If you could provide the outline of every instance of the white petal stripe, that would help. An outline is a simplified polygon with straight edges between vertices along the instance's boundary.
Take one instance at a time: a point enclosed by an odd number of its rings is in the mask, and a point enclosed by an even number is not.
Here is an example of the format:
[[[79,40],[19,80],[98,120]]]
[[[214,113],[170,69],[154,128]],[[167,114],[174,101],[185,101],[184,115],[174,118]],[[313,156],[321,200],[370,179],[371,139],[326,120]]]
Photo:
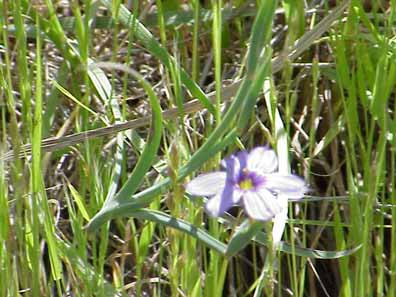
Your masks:
[[[304,193],[308,191],[308,189],[303,179],[295,175],[270,174],[271,175],[265,175],[265,187],[270,190],[279,193],[286,195],[290,198],[295,199],[299,199],[303,197]]]
[[[214,172],[200,175],[195,178],[189,182],[186,186],[186,192],[192,195],[201,196],[212,196],[222,191],[225,185],[226,177],[226,172],[222,172]]]
[[[261,189],[259,192],[249,191],[245,193],[243,197],[243,201],[244,207],[247,213],[247,215],[253,219],[261,221],[267,221],[273,218],[277,214],[281,212],[282,208],[279,204],[276,198],[267,190]]]
[[[256,172],[261,174],[265,174],[272,173],[277,170],[278,166],[278,160],[276,155],[274,151],[265,147],[257,147],[250,152],[248,156],[248,170]]]
[[[222,202],[221,195],[219,194],[209,199],[209,200],[205,205],[205,209],[208,214],[213,217],[217,217],[221,215],[221,204]]]

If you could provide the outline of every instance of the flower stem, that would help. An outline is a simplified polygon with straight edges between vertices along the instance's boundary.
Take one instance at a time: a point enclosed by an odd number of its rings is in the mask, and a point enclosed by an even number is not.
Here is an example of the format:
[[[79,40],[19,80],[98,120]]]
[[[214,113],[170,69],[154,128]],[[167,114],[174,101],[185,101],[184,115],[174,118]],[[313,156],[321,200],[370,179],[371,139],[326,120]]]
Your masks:
[[[255,291],[253,296],[256,297],[263,296],[262,292],[264,289],[264,296],[270,297],[274,296],[274,273],[273,269],[274,259],[274,252],[272,236],[272,222],[267,222],[264,227],[267,235],[268,235],[267,246],[267,252],[265,261],[264,266],[262,271]]]

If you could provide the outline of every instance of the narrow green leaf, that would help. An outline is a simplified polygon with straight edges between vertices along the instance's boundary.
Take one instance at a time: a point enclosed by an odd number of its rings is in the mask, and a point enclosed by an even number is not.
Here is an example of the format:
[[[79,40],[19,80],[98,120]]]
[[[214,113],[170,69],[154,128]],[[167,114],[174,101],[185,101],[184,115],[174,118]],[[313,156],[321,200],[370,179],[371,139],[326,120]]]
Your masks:
[[[43,114],[42,125],[42,129],[43,137],[48,137],[50,134],[52,126],[56,117],[56,112],[62,98],[61,93],[56,85],[52,85],[49,95],[47,97],[45,109]],[[57,72],[55,79],[59,85],[66,85],[70,74],[70,70],[67,62],[63,62],[60,66]]]
[[[118,17],[121,24],[128,28],[133,26],[135,35],[138,41],[142,43],[145,48],[152,54],[156,57],[170,70],[172,57],[170,55],[152,35],[146,28],[122,3],[119,7],[119,13]],[[191,80],[187,73],[182,69],[180,69],[180,75],[181,80],[191,93],[195,97],[200,100],[203,106],[208,109],[208,111],[214,114],[215,110],[212,103],[209,100],[205,94],[195,82]],[[101,0],[101,3],[105,6],[112,12],[112,0]]]
[[[253,79],[246,78],[250,84],[249,91],[243,103],[242,110],[239,117],[237,126],[240,131],[246,126],[251,116],[257,100],[258,95],[263,85],[264,79],[268,76],[270,68],[271,63],[272,51],[270,48],[267,48],[264,53],[264,57],[259,60],[259,65],[254,75]]]
[[[80,279],[86,279],[90,284],[84,284],[93,288],[97,287],[99,278],[104,282],[104,286],[105,296],[117,296],[115,288],[105,279],[101,279],[102,277],[97,270],[84,260],[80,256],[75,246],[68,243],[58,238],[57,243],[57,249],[59,253],[59,257],[70,267],[74,269],[72,270],[78,275]]]
[[[172,217],[169,215],[159,211],[146,209],[133,210],[125,209],[120,210],[119,215],[121,216],[132,217],[143,220],[147,220],[173,228],[188,234],[204,243],[208,247],[224,255],[226,251],[226,245],[214,238],[210,235],[204,230],[193,225],[183,220]]]
[[[113,199],[108,201],[105,208],[103,207],[99,213],[90,221],[86,228],[90,232],[97,230],[102,224],[124,212],[128,212],[135,211],[146,206],[153,201],[153,199],[165,191],[170,185],[170,178],[165,178],[165,179],[145,190],[137,194],[133,195],[128,199],[121,203]],[[189,162],[178,171],[178,180],[181,180],[196,170],[206,161],[232,143],[236,137],[236,131],[232,130],[223,140],[217,143],[210,148],[209,148],[207,152],[195,158],[191,158]]]
[[[54,80],[53,83],[54,86],[62,93],[68,98],[70,99],[78,105],[95,116],[98,116],[98,114],[87,106],[85,105],[71,94],[70,92],[60,85],[59,84],[59,83]]]
[[[86,209],[82,200],[82,198],[75,188],[69,183],[68,182],[68,187],[73,197],[78,209],[85,220],[89,221],[90,219],[89,215]]]
[[[90,59],[88,59],[88,74],[89,78],[95,89],[105,106],[110,105],[116,124],[123,121],[123,117],[118,104],[118,100],[113,97],[113,90],[112,86],[105,73],[101,68]],[[122,153],[124,149],[124,133],[117,133],[117,142],[116,151],[114,155],[114,160],[113,171],[110,184],[107,193],[106,200],[111,199],[116,193],[122,169],[122,162],[123,158]]]
[[[152,118],[151,131],[149,138],[133,171],[128,179],[119,192],[114,196],[109,196],[99,213],[91,220],[90,225],[93,221],[100,222],[104,222],[108,216],[118,208],[122,208],[123,204],[128,204],[132,198],[131,197],[135,192],[153,163],[157,154],[158,148],[160,144],[162,131],[162,116],[159,101],[151,87],[140,74],[133,70],[125,67],[123,70],[135,77],[141,84],[148,95],[150,104],[152,111]],[[113,208],[114,205],[118,205],[116,209]],[[112,63],[106,66],[111,67]]]
[[[312,158],[316,156],[327,147],[338,134],[343,130],[345,123],[344,117],[342,113],[338,118],[331,126],[323,137],[318,143],[315,147],[314,152],[313,150]]]
[[[32,221],[32,230],[35,234],[34,241],[37,246],[33,248],[38,248],[39,232],[35,229],[40,227],[40,215],[43,220],[43,233],[45,236],[50,261],[51,273],[52,278],[57,282],[62,279],[62,273],[61,264],[58,257],[54,234],[55,229],[52,219],[51,213],[49,209],[44,188],[44,183],[41,171],[41,151],[42,129],[42,115],[43,99],[42,62],[42,44],[40,36],[37,34],[35,70],[36,72],[35,105],[33,118],[32,145],[32,174],[31,179],[33,195],[32,194],[33,215],[34,217]],[[36,18],[36,23],[38,23],[38,18]],[[32,261],[32,265],[37,264]],[[38,267],[32,270],[34,272]]]
[[[282,241],[278,243],[277,249],[282,252],[289,254],[305,257],[311,258],[322,259],[334,259],[351,255],[352,254],[359,250],[362,245],[360,244],[352,248],[347,250],[335,251],[329,251],[319,250],[308,248],[304,248],[296,246],[291,245]],[[259,232],[256,236],[254,240],[260,244],[267,245],[267,241],[266,236],[263,232]]]
[[[251,39],[249,49],[247,56],[247,72],[248,76],[253,75],[256,69],[259,64],[260,57],[263,50],[269,42],[271,37],[272,31],[272,25],[273,17],[275,10],[278,1],[274,0],[268,1],[261,1],[261,3],[253,25]]]
[[[384,92],[386,89],[386,85],[388,77],[388,58],[386,57],[386,53],[379,59],[377,64],[374,87],[373,92],[373,99],[370,106],[370,110],[372,114],[378,121],[379,125],[384,126],[383,122],[385,121],[385,117],[387,113],[386,106],[388,98]]]
[[[263,227],[263,222],[255,222],[251,223],[249,220],[245,220],[237,229],[229,242],[227,246],[226,253],[227,256],[231,257],[235,255],[250,243],[252,238],[256,236],[256,235]]]
[[[49,20],[45,19],[31,4],[31,1],[25,0],[21,0],[21,5],[24,11],[30,15],[32,19],[38,18],[37,26],[40,27],[39,33],[40,35],[43,31],[47,37],[52,41],[57,48],[62,54],[65,59],[74,66],[79,65],[79,58],[76,52],[70,44],[68,39],[59,21],[55,12],[54,7],[51,1],[46,0],[46,6],[48,10]]]

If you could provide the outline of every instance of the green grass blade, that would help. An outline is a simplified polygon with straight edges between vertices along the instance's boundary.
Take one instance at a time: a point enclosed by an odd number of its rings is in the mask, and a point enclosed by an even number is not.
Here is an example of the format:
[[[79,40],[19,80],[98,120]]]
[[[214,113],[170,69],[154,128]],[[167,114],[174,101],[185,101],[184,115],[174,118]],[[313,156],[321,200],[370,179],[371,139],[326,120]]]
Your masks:
[[[30,15],[33,20],[37,17],[39,21],[38,25],[40,34],[43,33],[50,39],[62,54],[65,59],[70,62],[73,66],[77,66],[79,63],[79,59],[77,54],[71,46],[61,25],[60,24],[51,1],[47,0],[45,2],[48,10],[49,20],[45,19],[36,9],[32,7],[30,1],[25,0],[21,0],[21,4],[23,8],[24,12]]]
[[[112,204],[116,203],[120,207],[122,207],[123,203],[128,203],[128,201],[135,192],[142,181],[146,173],[150,168],[157,154],[157,151],[161,140],[162,126],[162,117],[161,110],[158,99],[151,87],[143,78],[140,74],[131,69],[124,69],[128,73],[132,75],[141,83],[149,98],[150,105],[152,109],[152,118],[151,133],[148,140],[134,169],[130,176],[119,192],[113,197],[109,196],[101,210],[94,218],[93,220],[101,220],[102,213],[106,213]]]
[[[55,86],[57,85],[52,85],[50,92],[46,99],[46,107],[43,113],[42,123],[43,129],[42,134],[43,132],[43,137],[48,137],[50,134],[52,126],[56,118],[56,109],[59,105],[61,101],[62,96],[60,90]],[[66,62],[63,62],[59,68],[55,79],[59,85],[66,85],[66,83],[70,73],[70,70]]]
[[[137,40],[142,43],[145,48],[152,54],[157,58],[170,70],[172,58],[169,54],[152,35],[146,28],[124,5],[120,4],[119,9],[119,13],[118,17],[120,22],[127,28],[133,27],[135,31],[134,32]],[[191,93],[195,97],[200,100],[203,106],[205,106],[210,112],[214,114],[215,110],[212,103],[208,99],[204,93],[195,82],[191,80],[186,72],[182,69],[180,69],[181,80]],[[101,0],[102,4],[112,11],[112,1],[108,0]]]
[[[259,61],[264,49],[265,49],[269,42],[272,34],[272,26],[273,18],[278,1],[276,0],[272,0],[270,1],[262,1],[260,4],[259,9],[257,14],[253,25],[250,43],[248,52],[247,57],[247,76],[249,76],[256,72],[256,68],[260,65]],[[268,51],[266,54],[268,55]]]
[[[162,129],[162,117],[161,108],[157,97],[151,87],[140,74],[130,68],[127,72],[135,77],[139,81],[146,92],[149,98],[150,105],[152,110],[152,116],[151,133],[142,153],[131,175],[114,199],[120,202],[127,200],[134,194],[148,170],[151,166],[156,156],[161,139]]]
[[[255,222],[251,223],[249,220],[245,220],[242,224],[238,226],[236,231],[230,240],[227,245],[226,254],[229,258],[235,255],[245,247],[251,243],[251,239],[256,236],[257,233],[264,227],[262,222]]]
[[[22,104],[22,120],[24,124],[27,128],[26,131],[31,130],[32,121],[31,116],[31,104],[30,100],[31,96],[31,87],[29,73],[28,68],[26,40],[26,36],[24,28],[22,13],[21,9],[20,0],[16,0],[13,6],[16,31],[16,35],[17,47],[18,49],[17,54],[18,70],[20,93]]]
[[[112,86],[110,82],[107,78],[103,70],[96,65],[91,59],[89,59],[88,74],[90,80],[99,96],[105,106],[109,104],[116,124],[123,121],[123,116],[118,104],[118,100],[114,96],[114,92]],[[117,133],[117,145],[115,155],[115,162],[113,168],[113,172],[112,177],[109,188],[107,194],[106,200],[111,199],[116,193],[118,185],[122,170],[122,164],[124,145],[124,133]],[[142,146],[142,152],[144,149]],[[131,142],[134,144],[134,141]]]
[[[153,199],[164,192],[170,185],[170,179],[166,178],[160,182],[141,192],[134,195],[130,195],[128,200],[123,201],[122,205],[113,199],[106,204],[106,209],[103,209],[91,220],[86,228],[90,233],[96,230],[107,221],[115,217],[117,213],[120,213],[128,211],[133,211],[146,206],[153,201]],[[206,161],[232,143],[236,137],[236,131],[234,130],[229,133],[224,139],[209,149],[206,153],[201,155],[194,159],[190,159],[188,163],[179,170],[178,175],[178,180],[181,180],[196,170]]]
[[[268,48],[264,52],[264,57],[259,60],[258,67],[253,79],[248,82],[250,85],[249,91],[245,98],[240,114],[237,125],[239,131],[243,131],[244,127],[248,124],[249,119],[250,119],[256,103],[258,95],[263,85],[264,80],[268,77],[269,72],[271,63],[271,55],[272,51]]]
[[[226,245],[214,238],[210,235],[204,230],[193,225],[183,220],[178,219],[159,211],[150,210],[146,209],[132,210],[125,209],[120,212],[120,215],[129,217],[133,217],[142,220],[146,220],[150,221],[170,227],[181,231],[186,233],[201,241],[210,248],[218,252],[218,253],[225,254],[226,249]]]
[[[326,251],[308,248],[305,248],[291,245],[282,241],[280,241],[277,247],[277,251],[278,250],[285,253],[303,257],[321,259],[334,259],[348,256],[354,253],[360,249],[362,245],[360,244],[352,248],[347,250],[335,251]],[[259,243],[267,246],[268,242],[267,235],[262,232],[259,232],[254,239],[255,241]]]

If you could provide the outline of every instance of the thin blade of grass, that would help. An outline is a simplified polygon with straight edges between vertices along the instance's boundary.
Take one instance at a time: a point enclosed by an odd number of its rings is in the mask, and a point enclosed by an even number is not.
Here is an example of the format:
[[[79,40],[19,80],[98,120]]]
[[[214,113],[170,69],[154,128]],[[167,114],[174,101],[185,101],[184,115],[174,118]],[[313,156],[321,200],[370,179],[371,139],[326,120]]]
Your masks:
[[[124,5],[120,4],[119,9],[118,19],[126,28],[133,27],[136,39],[143,44],[144,47],[152,54],[156,57],[170,70],[172,58],[168,52],[158,42],[146,28]],[[210,102],[205,94],[194,81],[191,80],[186,72],[182,69],[180,69],[181,80],[191,93],[195,97],[199,100],[204,107],[208,109],[211,113],[215,113],[215,111],[212,103]],[[105,6],[111,11],[113,3],[109,0],[101,0],[101,3]]]
[[[285,253],[299,256],[303,257],[319,259],[336,259],[341,257],[345,257],[351,255],[360,249],[363,246],[360,244],[350,249],[338,251],[326,251],[308,248],[305,248],[291,245],[282,241],[278,242],[277,250]],[[265,233],[259,232],[256,236],[254,240],[259,243],[267,246],[268,242]]]
[[[217,251],[218,253],[225,254],[226,249],[226,245],[214,238],[210,235],[204,230],[193,225],[183,220],[172,217],[169,215],[159,211],[144,209],[135,210],[129,209],[123,209],[120,215],[128,217],[133,217],[142,220],[146,220],[150,221],[173,228],[186,233],[201,241],[206,245],[213,250]]]
[[[227,245],[226,254],[229,258],[235,255],[244,248],[251,243],[251,239],[255,237],[258,232],[263,228],[263,223],[259,222],[250,223],[249,220],[245,220],[241,225],[239,225],[236,231],[230,240]]]
[[[159,101],[151,87],[143,78],[140,74],[131,69],[123,69],[127,72],[135,77],[139,81],[146,92],[149,98],[150,105],[152,109],[152,118],[151,133],[147,142],[142,152],[132,173],[119,192],[113,197],[108,195],[108,200],[106,200],[101,210],[91,221],[98,220],[102,220],[102,213],[107,213],[113,208],[108,204],[112,205],[116,203],[118,207],[122,207],[123,203],[127,203],[130,198],[135,192],[142,181],[146,173],[151,166],[156,156],[161,139],[162,129],[162,116]]]

